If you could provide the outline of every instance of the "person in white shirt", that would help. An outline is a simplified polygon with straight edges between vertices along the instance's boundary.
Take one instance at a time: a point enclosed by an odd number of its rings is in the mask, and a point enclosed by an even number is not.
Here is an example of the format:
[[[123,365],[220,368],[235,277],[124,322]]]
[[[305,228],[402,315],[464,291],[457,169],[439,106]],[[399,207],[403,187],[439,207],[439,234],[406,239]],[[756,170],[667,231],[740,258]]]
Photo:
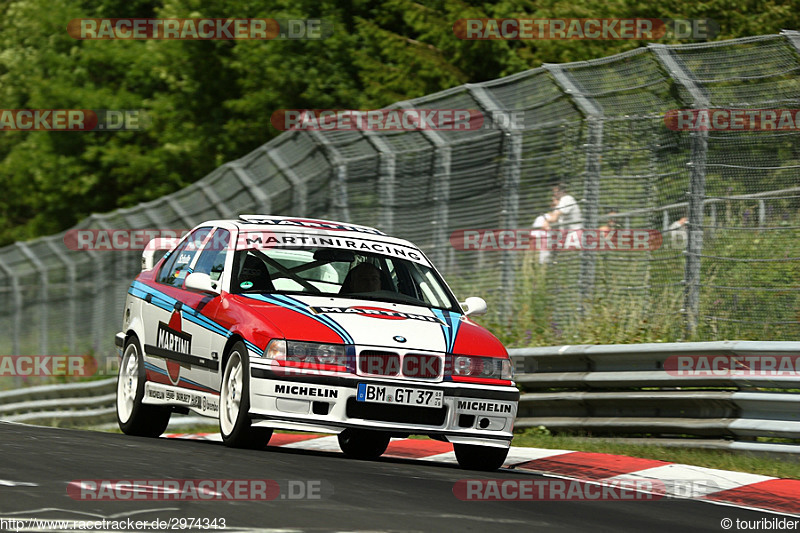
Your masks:
[[[688,233],[687,229],[688,217],[684,216],[673,222],[668,228],[671,239],[671,244],[673,249],[682,249],[686,247],[688,242]]]
[[[557,203],[554,210],[545,216],[551,227],[563,229],[570,231],[582,229],[582,215],[578,203],[573,196],[567,194],[565,184],[559,184],[553,187],[553,199]]]
[[[539,248],[538,249],[539,254],[538,259],[539,264],[544,264],[549,263],[551,252],[544,248],[542,248],[546,242],[546,232],[549,227],[549,225],[546,219],[547,214],[536,216],[533,225],[533,229],[531,232],[532,243]]]

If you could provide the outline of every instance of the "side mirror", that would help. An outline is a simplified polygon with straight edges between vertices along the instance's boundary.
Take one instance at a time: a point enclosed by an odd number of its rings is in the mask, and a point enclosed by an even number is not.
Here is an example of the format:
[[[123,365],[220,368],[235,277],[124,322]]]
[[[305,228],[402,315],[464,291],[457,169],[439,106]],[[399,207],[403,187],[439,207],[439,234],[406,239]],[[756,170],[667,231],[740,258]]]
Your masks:
[[[479,297],[468,297],[463,304],[461,304],[462,307],[466,307],[465,314],[467,316],[479,316],[485,314],[487,310],[487,306],[486,301]]]
[[[204,273],[191,273],[186,277],[185,284],[186,289],[205,292],[220,293],[218,288],[219,284],[217,281],[212,281],[209,275]]]
[[[156,251],[171,250],[178,244],[179,239],[173,238],[156,238],[149,241],[142,254],[141,265],[142,272],[143,271],[151,270],[155,264],[154,257]]]

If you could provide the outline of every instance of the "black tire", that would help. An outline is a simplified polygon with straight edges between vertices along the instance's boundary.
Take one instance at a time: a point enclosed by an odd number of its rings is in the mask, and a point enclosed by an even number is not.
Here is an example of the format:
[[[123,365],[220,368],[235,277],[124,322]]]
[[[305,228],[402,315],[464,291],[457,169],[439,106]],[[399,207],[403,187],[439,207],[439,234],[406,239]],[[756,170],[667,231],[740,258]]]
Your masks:
[[[501,448],[485,446],[462,444],[454,444],[454,451],[460,467],[467,470],[492,471],[499,469],[503,465],[508,454],[509,448]]]
[[[116,412],[118,424],[123,433],[130,435],[148,437],[158,437],[165,431],[171,417],[171,408],[164,406],[142,404],[146,378],[143,358],[137,336],[132,336],[126,341],[118,375],[117,387]]]
[[[346,429],[337,435],[340,448],[345,455],[351,458],[363,460],[373,460],[379,458],[386,450],[391,438],[388,434],[376,431],[352,429]]]
[[[249,390],[249,363],[247,349],[243,342],[237,341],[230,349],[227,356],[221,379],[219,413],[219,422],[220,430],[224,444],[229,447],[255,449],[265,449],[273,433],[271,428],[253,428],[248,412],[250,407]],[[235,365],[240,370],[236,376],[231,376],[232,372],[237,372]],[[229,393],[231,388],[235,389],[233,397]]]

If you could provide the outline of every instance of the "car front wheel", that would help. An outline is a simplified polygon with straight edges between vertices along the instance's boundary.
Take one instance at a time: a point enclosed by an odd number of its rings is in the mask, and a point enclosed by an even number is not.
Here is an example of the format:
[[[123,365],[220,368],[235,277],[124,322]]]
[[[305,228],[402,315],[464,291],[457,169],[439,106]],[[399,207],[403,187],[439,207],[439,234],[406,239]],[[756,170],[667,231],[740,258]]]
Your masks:
[[[223,441],[226,446],[238,448],[263,449],[267,446],[272,434],[272,429],[266,428],[253,428],[248,414],[250,405],[249,396],[249,369],[247,349],[243,342],[239,341],[232,346],[224,368],[220,394],[219,424]]]

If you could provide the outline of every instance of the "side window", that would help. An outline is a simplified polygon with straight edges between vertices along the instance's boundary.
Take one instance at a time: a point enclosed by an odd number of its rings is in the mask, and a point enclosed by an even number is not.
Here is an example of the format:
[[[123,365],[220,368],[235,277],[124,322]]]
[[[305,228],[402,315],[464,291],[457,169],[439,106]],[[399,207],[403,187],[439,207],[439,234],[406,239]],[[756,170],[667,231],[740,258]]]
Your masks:
[[[188,268],[201,245],[211,230],[210,226],[196,229],[187,238],[171,255],[165,262],[160,270],[157,278],[157,282],[174,286],[179,288],[183,286],[183,282],[188,273]]]
[[[230,242],[230,231],[223,229],[217,229],[201,253],[196,265],[194,272],[208,274],[213,282],[219,280],[223,272],[226,258]]]

